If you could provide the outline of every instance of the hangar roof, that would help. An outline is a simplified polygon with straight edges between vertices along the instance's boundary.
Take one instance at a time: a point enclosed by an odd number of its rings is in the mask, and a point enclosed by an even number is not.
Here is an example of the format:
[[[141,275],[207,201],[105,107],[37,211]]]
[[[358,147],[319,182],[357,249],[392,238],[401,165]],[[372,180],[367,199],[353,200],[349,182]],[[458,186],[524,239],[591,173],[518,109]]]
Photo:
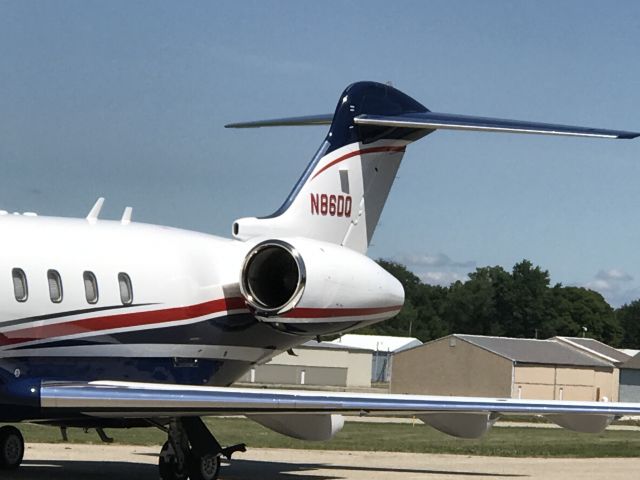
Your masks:
[[[636,356],[639,352],[640,354],[640,350],[636,349],[620,348],[618,350],[632,357]]]
[[[517,363],[565,365],[596,367],[613,367],[612,363],[580,351],[554,339],[542,340],[502,337],[454,334],[453,336]]]
[[[382,336],[378,335],[347,334],[331,342],[335,344],[368,349],[373,351],[386,352],[394,352],[422,345],[422,342],[416,338],[410,337]]]
[[[316,340],[310,340],[294,348],[294,350],[302,347],[306,348],[329,349],[334,350],[349,351],[367,353],[371,353],[373,350],[367,348],[355,347],[323,341],[318,343]]]
[[[605,360],[616,364],[620,364],[630,360],[632,356],[618,350],[602,342],[591,338],[573,337],[562,337],[554,337],[554,339],[567,343],[568,345],[573,346],[582,350],[586,353],[595,355]]]
[[[634,356],[629,360],[620,366],[621,369],[629,369],[640,370],[640,354],[638,354]]]

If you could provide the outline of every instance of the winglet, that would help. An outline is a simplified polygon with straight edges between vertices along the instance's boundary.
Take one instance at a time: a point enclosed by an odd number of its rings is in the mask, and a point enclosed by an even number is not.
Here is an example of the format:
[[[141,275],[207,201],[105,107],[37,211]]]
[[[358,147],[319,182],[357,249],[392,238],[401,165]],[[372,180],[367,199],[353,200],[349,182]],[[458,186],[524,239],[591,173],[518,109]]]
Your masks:
[[[89,223],[94,225],[97,221],[104,202],[104,197],[101,197],[97,199],[97,200],[90,211],[86,218]]]

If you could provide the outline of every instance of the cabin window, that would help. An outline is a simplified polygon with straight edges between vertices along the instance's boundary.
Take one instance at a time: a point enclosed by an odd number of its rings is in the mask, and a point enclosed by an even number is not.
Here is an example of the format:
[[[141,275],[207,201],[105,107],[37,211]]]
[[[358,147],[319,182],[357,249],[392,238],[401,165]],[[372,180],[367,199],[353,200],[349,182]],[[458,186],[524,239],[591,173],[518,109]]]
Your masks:
[[[49,288],[49,292],[51,301],[55,303],[59,303],[62,301],[63,295],[62,283],[60,275],[57,270],[48,270],[47,275],[48,282]]]
[[[26,276],[23,270],[19,268],[14,268],[12,271],[12,276],[14,289],[14,293],[15,297],[18,302],[25,302],[28,298],[28,288]]]
[[[94,274],[90,271],[86,271],[83,273],[83,277],[86,299],[89,304],[94,304],[98,302],[98,289],[97,280]]]
[[[131,281],[129,275],[122,272],[118,274],[119,289],[120,291],[121,302],[125,305],[130,305],[133,301],[133,294]]]

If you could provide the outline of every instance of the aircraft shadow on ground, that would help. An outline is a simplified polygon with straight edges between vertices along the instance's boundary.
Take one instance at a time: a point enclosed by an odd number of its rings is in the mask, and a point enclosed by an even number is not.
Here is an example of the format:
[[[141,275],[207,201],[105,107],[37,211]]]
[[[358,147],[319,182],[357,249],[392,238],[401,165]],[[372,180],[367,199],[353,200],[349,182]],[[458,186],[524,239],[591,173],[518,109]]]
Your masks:
[[[386,472],[441,476],[441,475],[484,478],[508,478],[525,477],[529,475],[509,474],[489,472],[401,468],[388,468],[352,465],[338,465],[318,463],[293,463],[235,459],[230,465],[223,465],[221,480],[252,480],[258,478],[264,480],[337,480],[348,478],[348,472]],[[21,480],[50,480],[60,478],[67,480],[104,479],[129,479],[142,480],[158,478],[157,466],[153,464],[129,462],[99,461],[43,461],[26,460],[21,468],[15,471],[2,472],[2,479]],[[317,470],[336,471],[336,474],[318,475]],[[309,475],[303,474],[310,471]]]
[[[508,474],[472,471],[458,471],[410,468],[396,468],[335,464],[311,463],[295,463],[242,460],[238,459],[233,461],[226,469],[232,480],[263,478],[272,480],[289,479],[322,480],[342,479],[347,478],[343,475],[333,476],[318,476],[317,473],[307,476],[300,475],[301,472],[323,470],[349,471],[389,473],[401,473],[427,475],[470,476],[480,478],[484,477],[493,478],[510,478],[525,477],[529,475]]]

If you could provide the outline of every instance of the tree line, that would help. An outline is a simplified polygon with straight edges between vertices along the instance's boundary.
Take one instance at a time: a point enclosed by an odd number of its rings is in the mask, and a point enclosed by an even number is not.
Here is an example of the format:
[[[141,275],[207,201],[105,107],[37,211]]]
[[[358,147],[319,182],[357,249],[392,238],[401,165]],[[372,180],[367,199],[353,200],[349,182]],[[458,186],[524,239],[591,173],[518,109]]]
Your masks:
[[[459,281],[447,286],[425,284],[402,264],[379,259],[380,264],[403,284],[405,291],[405,304],[401,312],[393,319],[364,328],[359,333],[416,337],[425,342],[453,333],[545,339],[555,336],[583,336],[599,340],[615,347],[640,348],[640,299],[615,309],[597,292],[585,288],[550,284],[549,272],[525,260],[515,264],[510,272],[499,266],[477,268],[465,282]]]

